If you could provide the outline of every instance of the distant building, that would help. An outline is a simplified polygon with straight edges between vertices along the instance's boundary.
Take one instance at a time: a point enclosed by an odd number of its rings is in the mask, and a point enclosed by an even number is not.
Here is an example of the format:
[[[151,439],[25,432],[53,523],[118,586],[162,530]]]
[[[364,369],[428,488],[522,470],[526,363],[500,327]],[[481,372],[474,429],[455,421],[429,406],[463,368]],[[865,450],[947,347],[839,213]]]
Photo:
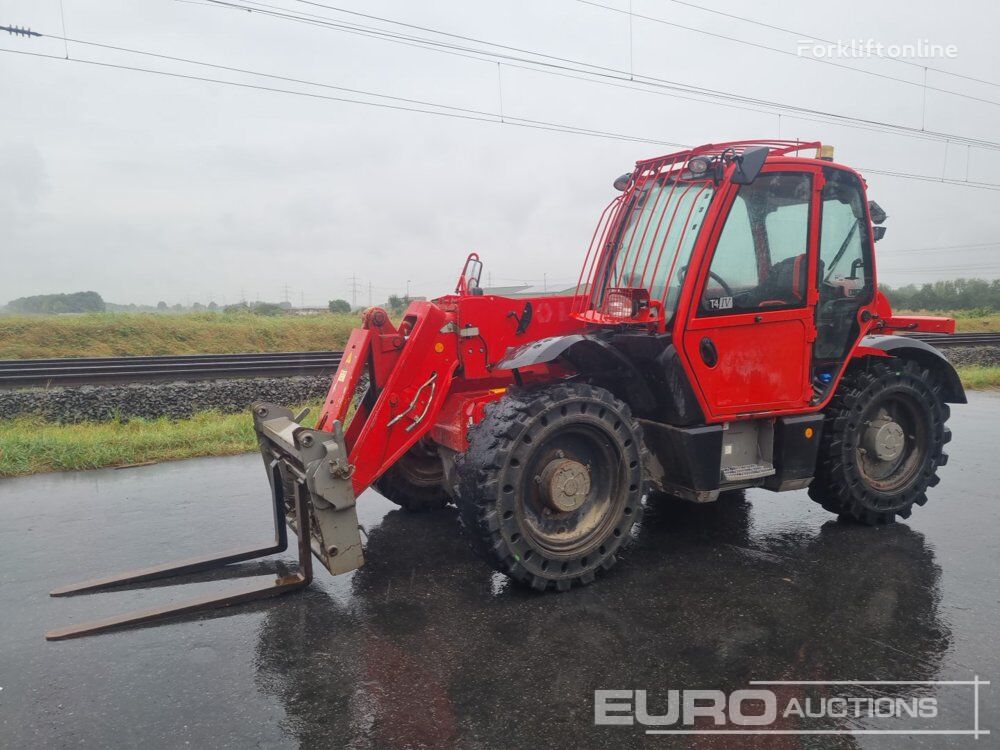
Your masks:
[[[484,294],[489,295],[512,297],[564,296],[572,296],[577,293],[577,289],[576,285],[562,289],[545,288],[541,285],[534,285],[524,284],[519,286],[487,287],[483,288]],[[587,284],[582,284],[580,288],[580,293],[585,293],[587,290]]]
[[[324,314],[329,314],[329,309],[326,307],[293,307],[285,309],[285,315],[304,316],[312,316]]]
[[[522,292],[531,288],[531,286],[527,284],[521,284],[523,285],[509,286],[483,287],[484,295],[509,296],[515,296]]]

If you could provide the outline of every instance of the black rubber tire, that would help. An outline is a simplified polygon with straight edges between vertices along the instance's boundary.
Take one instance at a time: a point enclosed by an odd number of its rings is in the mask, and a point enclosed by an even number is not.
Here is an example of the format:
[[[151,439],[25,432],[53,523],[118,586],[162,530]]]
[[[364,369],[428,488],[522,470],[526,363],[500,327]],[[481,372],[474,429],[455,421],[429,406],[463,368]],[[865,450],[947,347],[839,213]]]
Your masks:
[[[407,511],[418,512],[443,509],[452,499],[445,488],[445,476],[444,467],[441,461],[428,445],[423,443],[415,446],[372,484],[378,492]]]
[[[626,405],[602,388],[581,384],[559,384],[532,390],[510,390],[502,398],[487,407],[485,418],[470,430],[468,450],[457,457],[458,493],[457,503],[462,524],[473,550],[495,569],[536,590],[564,590],[589,583],[616,563],[618,552],[631,541],[633,526],[641,519],[645,489],[643,477],[644,446],[641,429]],[[558,457],[593,463],[599,460],[611,466],[589,472],[589,490],[579,509],[561,514],[539,509],[535,481],[552,457],[553,446],[564,446]],[[548,525],[552,535],[580,530],[581,539],[554,543],[539,527]],[[583,519],[594,525],[592,531],[580,526]]]
[[[945,425],[951,411],[942,398],[941,385],[933,374],[914,361],[899,359],[881,361],[872,359],[854,366],[846,373],[826,410],[816,473],[808,491],[810,497],[830,512],[870,525],[891,524],[897,517],[909,518],[913,505],[924,505],[927,500],[926,489],[938,485],[937,469],[947,463],[947,454],[942,450],[952,435]],[[913,441],[915,453],[910,469],[900,475],[899,485],[886,492],[875,486],[859,465],[859,450],[865,428],[864,416],[887,399],[905,399],[910,403],[918,420]]]

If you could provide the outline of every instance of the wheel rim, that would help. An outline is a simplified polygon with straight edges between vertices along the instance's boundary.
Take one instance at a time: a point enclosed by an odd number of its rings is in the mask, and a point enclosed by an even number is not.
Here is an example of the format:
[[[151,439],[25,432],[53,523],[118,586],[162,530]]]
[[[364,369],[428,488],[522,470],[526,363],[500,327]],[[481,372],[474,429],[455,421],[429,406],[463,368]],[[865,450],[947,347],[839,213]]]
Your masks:
[[[416,486],[427,487],[439,485],[444,479],[444,468],[440,457],[435,447],[422,439],[397,461],[395,466],[407,481]]]
[[[532,542],[552,556],[574,556],[585,554],[600,544],[610,531],[627,500],[627,489],[622,469],[622,457],[614,439],[602,428],[593,424],[577,423],[561,427],[557,432],[546,437],[527,458],[521,480],[522,490],[517,508],[522,527]]]
[[[861,423],[860,437],[856,450],[859,469],[866,482],[872,489],[882,493],[894,494],[905,488],[918,474],[923,464],[927,452],[928,434],[924,408],[912,397],[902,394],[892,394],[872,404],[866,412]]]

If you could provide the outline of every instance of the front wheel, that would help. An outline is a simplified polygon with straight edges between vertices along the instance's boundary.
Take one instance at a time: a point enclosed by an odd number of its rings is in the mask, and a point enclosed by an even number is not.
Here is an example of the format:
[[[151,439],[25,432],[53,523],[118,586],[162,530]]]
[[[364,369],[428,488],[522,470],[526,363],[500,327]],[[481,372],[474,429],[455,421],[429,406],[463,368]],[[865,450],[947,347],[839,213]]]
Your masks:
[[[642,433],[627,406],[604,389],[582,384],[561,384],[530,391],[511,391],[488,408],[485,419],[470,430],[468,450],[457,459],[460,518],[474,550],[497,570],[538,590],[568,590],[573,584],[587,584],[616,563],[618,551],[630,540],[632,528],[642,513]]]
[[[432,443],[422,440],[416,444],[379,478],[373,485],[375,489],[391,501],[408,511],[417,512],[444,508],[450,502],[450,497],[445,488],[445,472],[441,457]]]
[[[940,385],[932,373],[910,360],[889,360],[885,362],[874,361],[850,371],[845,375],[827,409],[816,475],[809,489],[809,496],[829,511],[872,525],[893,522],[896,516],[909,518],[914,504],[922,505],[927,501],[926,490],[938,484],[937,469],[948,461],[942,449],[952,436],[945,425],[950,413],[948,405],[942,401]]]

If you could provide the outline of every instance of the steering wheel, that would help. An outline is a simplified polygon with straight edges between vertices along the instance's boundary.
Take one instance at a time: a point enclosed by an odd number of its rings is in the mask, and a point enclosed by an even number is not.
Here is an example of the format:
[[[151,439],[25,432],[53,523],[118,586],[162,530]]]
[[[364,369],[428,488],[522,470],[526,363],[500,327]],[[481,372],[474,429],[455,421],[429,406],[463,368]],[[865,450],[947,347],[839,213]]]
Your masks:
[[[712,271],[709,271],[709,277],[717,281],[726,293],[727,296],[731,297],[735,296],[732,290],[725,280],[721,278],[718,274]]]

